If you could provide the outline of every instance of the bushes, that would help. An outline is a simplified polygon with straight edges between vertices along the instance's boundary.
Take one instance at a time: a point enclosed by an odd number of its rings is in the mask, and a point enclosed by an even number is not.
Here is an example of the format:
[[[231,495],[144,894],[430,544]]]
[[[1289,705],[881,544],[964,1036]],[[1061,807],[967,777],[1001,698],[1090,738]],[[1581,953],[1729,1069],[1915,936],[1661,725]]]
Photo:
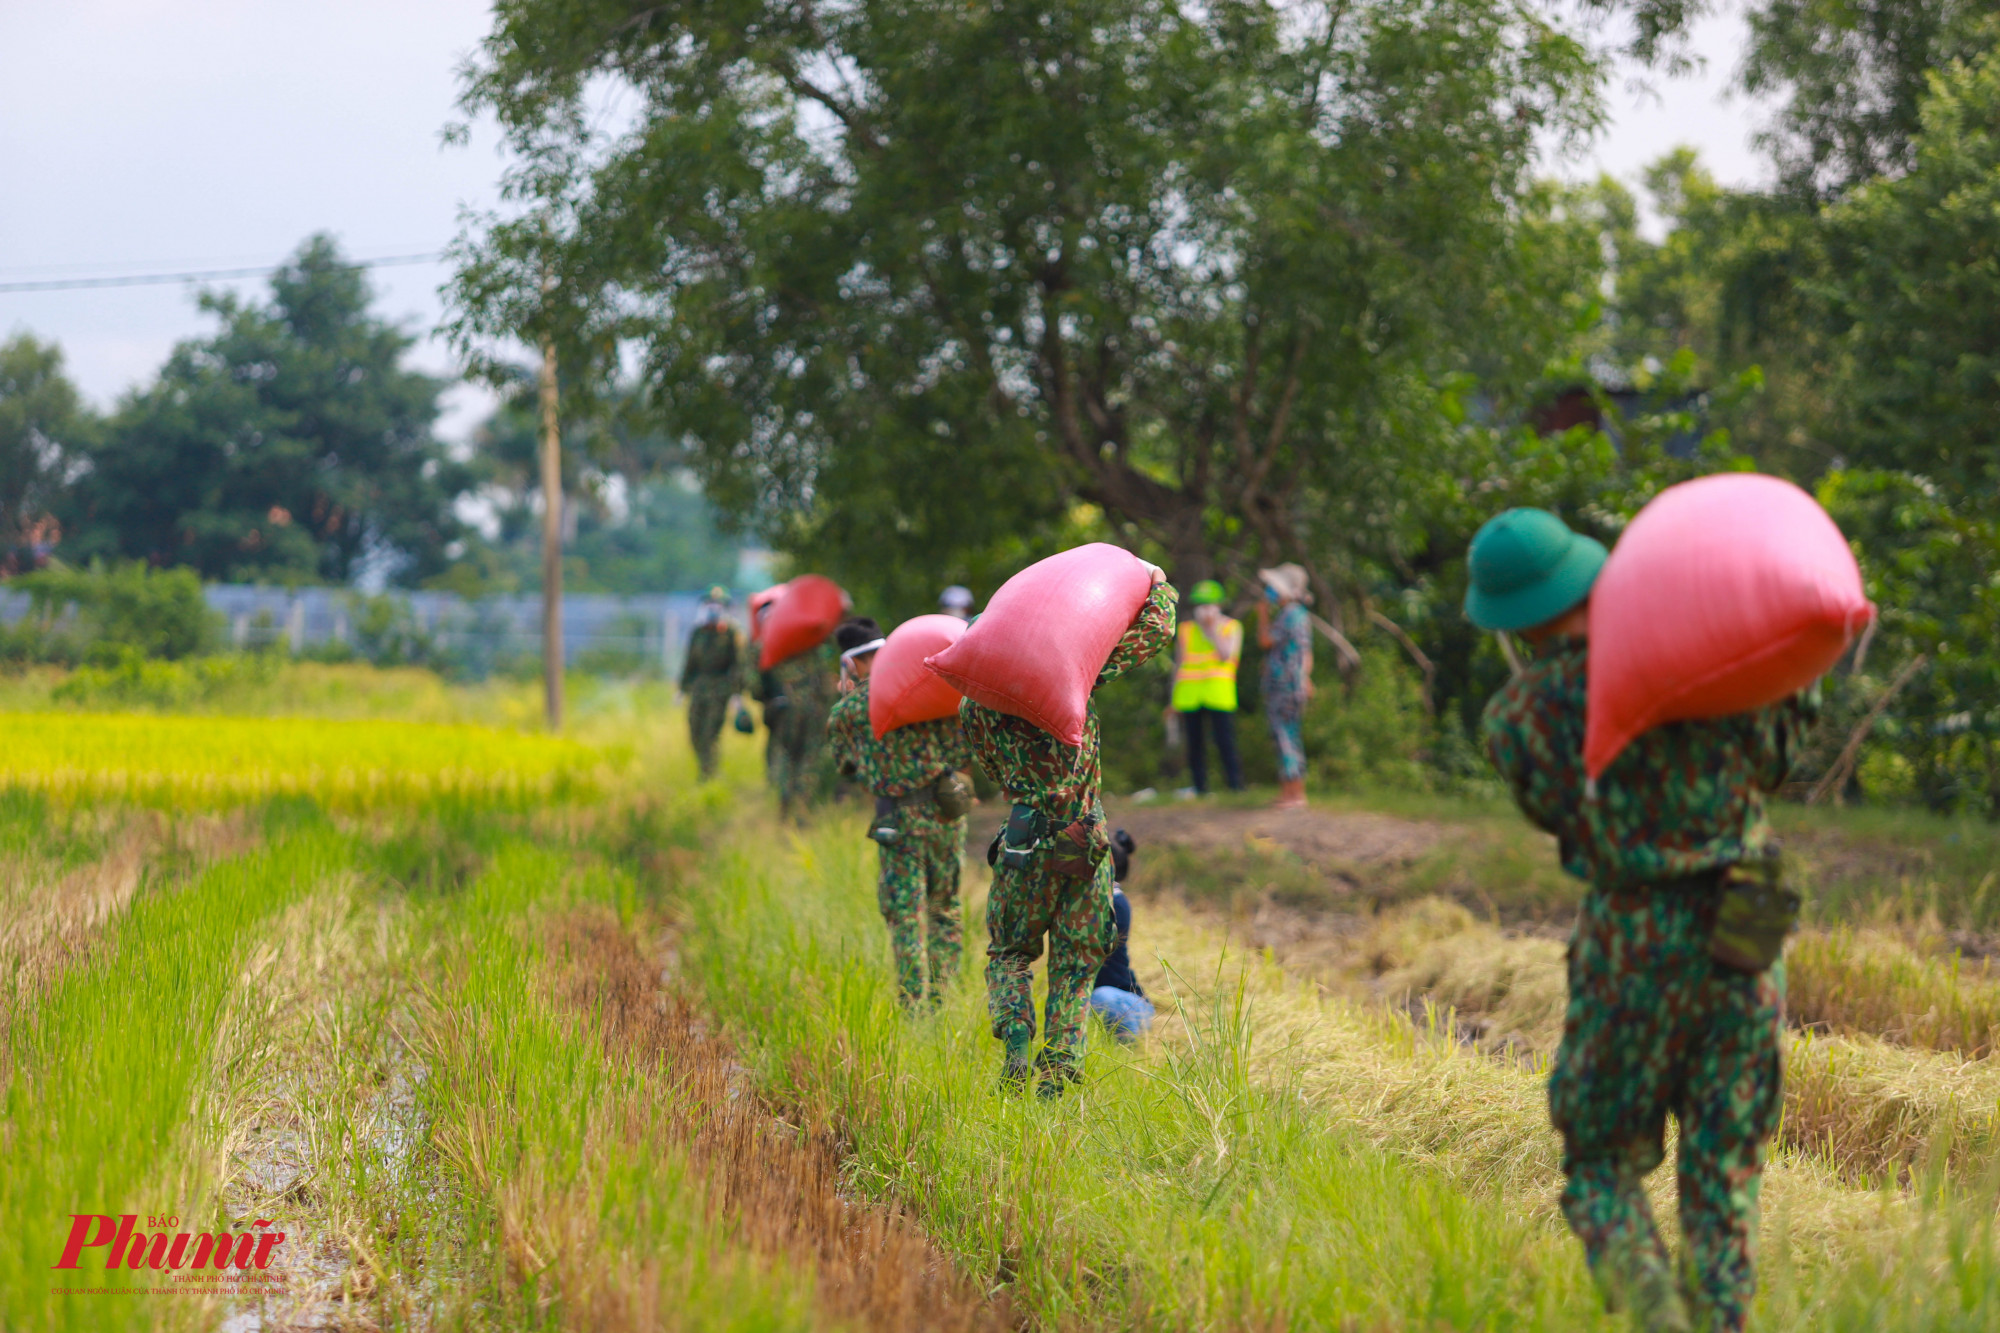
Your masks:
[[[268,685],[276,678],[281,659],[272,653],[192,658],[176,661],[148,659],[134,649],[127,648],[114,666],[80,666],[50,694],[53,702],[95,709],[146,707],[172,709],[217,702],[248,687]]]
[[[94,563],[86,570],[57,566],[13,579],[12,588],[30,594],[33,606],[27,618],[10,630],[0,630],[0,660],[119,664],[133,656],[174,660],[194,656],[216,644],[220,621],[206,605],[198,575],[186,568],[156,570],[138,561],[112,566]]]

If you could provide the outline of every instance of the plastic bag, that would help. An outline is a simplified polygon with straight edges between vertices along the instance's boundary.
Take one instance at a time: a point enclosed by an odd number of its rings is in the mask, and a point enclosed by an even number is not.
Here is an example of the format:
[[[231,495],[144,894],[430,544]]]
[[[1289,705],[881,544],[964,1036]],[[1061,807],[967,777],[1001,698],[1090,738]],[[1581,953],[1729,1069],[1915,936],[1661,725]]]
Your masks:
[[[887,637],[882,648],[875,653],[869,675],[869,721],[877,739],[889,731],[910,724],[955,716],[961,697],[956,689],[925,666],[925,659],[951,646],[967,631],[965,622],[950,615],[932,614],[915,617],[897,626]]]
[[[763,616],[760,628],[759,670],[769,670],[777,664],[817,647],[831,635],[846,613],[847,595],[830,579],[818,574],[805,574],[788,582]]]
[[[1811,683],[1833,666],[1874,615],[1853,553],[1831,518],[1808,493],[1781,478],[1738,472],[1709,476],[1666,489],[1636,516],[1611,553],[1591,592],[1585,767],[1593,779],[1640,733],[1672,721],[1730,716],[1775,703]]]
[[[1151,588],[1150,567],[1129,552],[1110,544],[1092,543],[1052,556],[1022,570],[996,591],[982,614],[955,644],[928,659],[926,665],[965,696],[994,709],[1026,719],[1069,745],[1081,744],[1091,691],[1111,652],[1144,605]]]

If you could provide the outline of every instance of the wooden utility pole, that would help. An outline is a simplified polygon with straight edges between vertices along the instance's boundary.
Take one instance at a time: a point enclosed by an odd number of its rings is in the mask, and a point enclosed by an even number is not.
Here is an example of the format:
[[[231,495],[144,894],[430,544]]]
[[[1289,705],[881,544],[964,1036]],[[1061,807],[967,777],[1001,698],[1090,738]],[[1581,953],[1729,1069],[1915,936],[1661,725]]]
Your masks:
[[[543,533],[543,639],[546,722],[551,730],[561,729],[563,708],[562,551],[563,510],[556,351],[553,339],[544,339],[540,385],[542,432],[540,455],[541,488],[544,500]]]

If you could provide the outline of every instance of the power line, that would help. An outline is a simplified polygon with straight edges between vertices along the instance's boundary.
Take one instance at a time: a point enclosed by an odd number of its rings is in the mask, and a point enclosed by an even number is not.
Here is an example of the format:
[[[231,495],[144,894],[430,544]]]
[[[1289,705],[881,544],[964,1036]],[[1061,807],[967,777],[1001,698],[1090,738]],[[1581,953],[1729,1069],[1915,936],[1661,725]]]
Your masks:
[[[0,282],[0,293],[13,293],[157,285],[183,282],[210,281],[264,276],[285,267],[284,262],[253,267],[182,272],[15,282]],[[409,265],[435,262],[443,258],[443,252],[434,251],[420,254],[393,256],[338,265],[342,268],[355,269]]]

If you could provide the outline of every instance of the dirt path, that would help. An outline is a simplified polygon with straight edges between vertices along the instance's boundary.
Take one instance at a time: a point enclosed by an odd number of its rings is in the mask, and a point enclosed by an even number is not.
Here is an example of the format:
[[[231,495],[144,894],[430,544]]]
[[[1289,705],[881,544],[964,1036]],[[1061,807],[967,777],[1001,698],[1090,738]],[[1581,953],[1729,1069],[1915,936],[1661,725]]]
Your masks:
[[[1315,870],[1332,877],[1352,879],[1357,871],[1391,871],[1407,869],[1450,837],[1453,829],[1444,824],[1373,813],[1318,809],[1286,810],[1215,807],[1193,802],[1134,804],[1127,801],[1108,804],[1110,822],[1130,831],[1141,847],[1175,845],[1199,852],[1240,849],[1247,843],[1287,850]]]

